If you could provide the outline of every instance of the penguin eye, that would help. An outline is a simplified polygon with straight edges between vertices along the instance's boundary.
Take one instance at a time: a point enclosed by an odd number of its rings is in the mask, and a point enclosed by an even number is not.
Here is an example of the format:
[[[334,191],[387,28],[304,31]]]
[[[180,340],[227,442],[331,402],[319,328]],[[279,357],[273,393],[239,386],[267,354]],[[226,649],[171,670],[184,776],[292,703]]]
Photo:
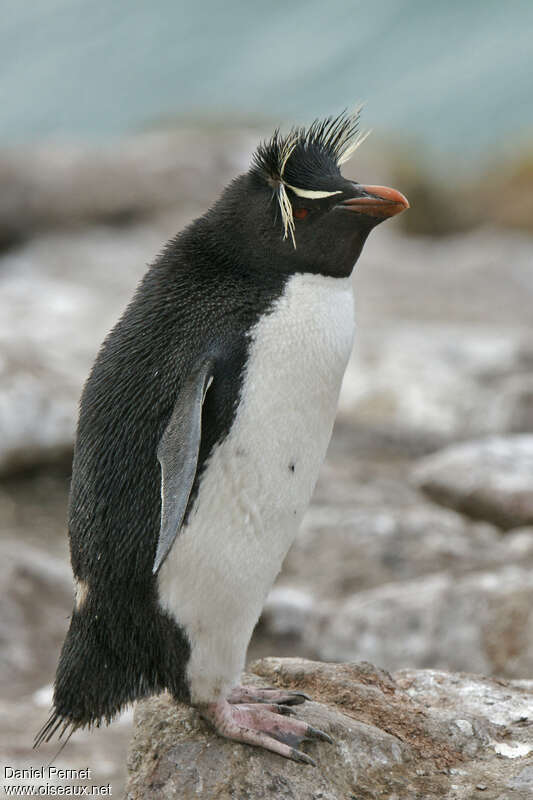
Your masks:
[[[293,210],[293,216],[297,219],[303,219],[308,216],[309,212],[310,211],[306,208],[301,207],[303,208],[298,208]]]

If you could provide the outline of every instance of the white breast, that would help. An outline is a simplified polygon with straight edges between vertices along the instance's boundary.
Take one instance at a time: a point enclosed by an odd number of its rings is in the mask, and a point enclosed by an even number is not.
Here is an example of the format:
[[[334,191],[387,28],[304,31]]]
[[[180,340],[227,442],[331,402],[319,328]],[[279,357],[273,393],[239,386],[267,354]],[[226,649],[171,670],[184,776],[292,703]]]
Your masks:
[[[230,434],[212,453],[200,486],[195,509],[159,573],[160,602],[185,627],[193,645],[188,670],[193,701],[211,700],[230,687],[242,669],[246,648],[266,596],[278,572],[311,497],[331,434],[342,379],[352,345],[354,330],[353,298],[350,280],[307,274],[293,276],[270,313],[263,317],[250,333],[252,340],[240,401]]]

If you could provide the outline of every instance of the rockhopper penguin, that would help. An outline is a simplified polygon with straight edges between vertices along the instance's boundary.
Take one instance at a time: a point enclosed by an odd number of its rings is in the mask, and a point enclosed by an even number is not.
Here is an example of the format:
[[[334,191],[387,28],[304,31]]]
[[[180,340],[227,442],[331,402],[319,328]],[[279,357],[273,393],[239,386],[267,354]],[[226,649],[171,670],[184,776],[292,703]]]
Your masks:
[[[36,744],[69,730],[108,721],[129,702],[167,689],[176,700],[192,704],[224,737],[265,748],[293,760],[314,763],[298,748],[303,739],[330,737],[287,714],[306,695],[271,689],[238,686],[248,644],[265,600],[306,510],[330,439],[341,382],[352,346],[355,323],[350,275],[369,233],[378,224],[409,206],[404,196],[391,188],[361,185],[342,176],[339,168],[359,145],[358,116],[345,113],[273,137],[258,147],[249,172],[234,179],[211,209],[169,242],[141,282],[129,306],[103,344],[83,392],[74,457],[69,512],[71,558],[76,584],[75,605],[57,669],[52,716],[36,737]]]

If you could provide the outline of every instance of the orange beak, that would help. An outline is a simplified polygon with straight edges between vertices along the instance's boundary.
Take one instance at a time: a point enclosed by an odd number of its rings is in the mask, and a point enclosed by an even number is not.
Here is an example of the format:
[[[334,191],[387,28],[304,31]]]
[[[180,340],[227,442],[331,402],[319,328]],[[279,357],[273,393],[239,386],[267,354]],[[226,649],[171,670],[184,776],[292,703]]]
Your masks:
[[[406,197],[396,190],[388,187],[373,185],[361,185],[360,189],[368,196],[351,198],[342,202],[341,205],[351,211],[382,219],[392,217],[409,208],[409,203]]]

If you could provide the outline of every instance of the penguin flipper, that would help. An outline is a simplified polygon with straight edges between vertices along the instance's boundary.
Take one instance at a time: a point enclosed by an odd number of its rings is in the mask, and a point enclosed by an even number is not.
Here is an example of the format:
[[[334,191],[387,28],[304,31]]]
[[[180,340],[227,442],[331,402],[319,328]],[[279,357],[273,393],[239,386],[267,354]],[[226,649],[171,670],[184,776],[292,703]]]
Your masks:
[[[157,573],[169,552],[181,526],[196,473],[201,436],[202,405],[213,377],[214,360],[206,357],[198,363],[185,382],[180,392],[171,417],[158,446],[157,457],[160,463],[162,476],[161,489],[162,506],[161,511],[161,524],[156,554],[152,572]]]

